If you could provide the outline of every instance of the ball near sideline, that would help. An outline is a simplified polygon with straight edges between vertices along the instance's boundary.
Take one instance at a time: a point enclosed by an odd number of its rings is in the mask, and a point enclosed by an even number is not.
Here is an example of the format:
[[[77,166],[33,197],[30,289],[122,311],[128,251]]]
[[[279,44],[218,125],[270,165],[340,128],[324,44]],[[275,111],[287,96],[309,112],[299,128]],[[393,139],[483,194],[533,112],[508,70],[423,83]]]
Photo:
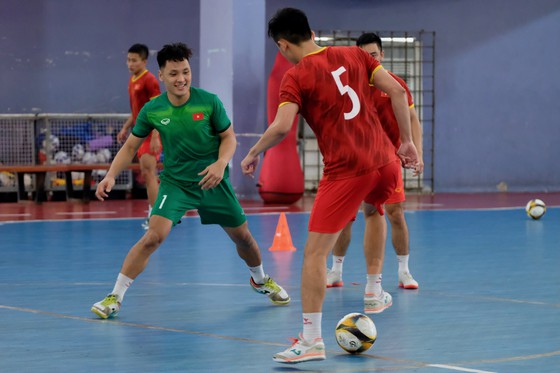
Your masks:
[[[525,209],[528,216],[535,220],[539,219],[545,214],[546,210],[546,206],[544,202],[542,200],[538,199],[531,199],[527,204]]]
[[[377,337],[377,330],[373,321],[366,315],[359,313],[351,313],[346,315],[338,322],[335,330],[335,334],[338,345],[347,352],[354,354],[358,354],[367,350],[372,347]]]

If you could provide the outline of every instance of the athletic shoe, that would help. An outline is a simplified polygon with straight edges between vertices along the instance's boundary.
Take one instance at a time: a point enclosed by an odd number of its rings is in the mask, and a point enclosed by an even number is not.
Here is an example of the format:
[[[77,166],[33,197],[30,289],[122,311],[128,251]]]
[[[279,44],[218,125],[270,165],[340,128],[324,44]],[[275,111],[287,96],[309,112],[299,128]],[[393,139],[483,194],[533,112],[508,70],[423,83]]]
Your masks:
[[[142,223],[141,225],[144,230],[148,230],[149,228],[149,218],[146,218]]]
[[[417,283],[409,272],[403,272],[398,274],[398,285],[400,288],[409,289],[418,289],[418,283]]]
[[[264,280],[264,284],[256,284],[251,276],[250,283],[253,289],[257,292],[261,294],[266,294],[274,304],[281,305],[285,305],[290,302],[290,298],[286,291],[280,286],[271,278],[267,274]]]
[[[326,360],[325,346],[322,338],[317,338],[311,342],[305,341],[300,333],[298,339],[293,339],[293,344],[284,351],[276,354],[272,358],[275,362],[288,364],[292,364],[310,361],[322,360]]]
[[[339,271],[332,270],[328,268],[327,269],[327,288],[336,287],[342,287],[344,284],[342,280],[342,273]]]
[[[96,314],[100,317],[104,319],[110,318],[116,316],[120,310],[121,304],[118,300],[118,296],[114,294],[110,294],[105,297],[105,299],[101,301],[96,303],[92,306],[91,311]]]
[[[384,291],[383,290],[380,296],[376,296],[372,294],[365,294],[364,301],[364,310],[366,314],[371,313],[380,313],[384,310],[392,305],[392,298],[390,294]]]

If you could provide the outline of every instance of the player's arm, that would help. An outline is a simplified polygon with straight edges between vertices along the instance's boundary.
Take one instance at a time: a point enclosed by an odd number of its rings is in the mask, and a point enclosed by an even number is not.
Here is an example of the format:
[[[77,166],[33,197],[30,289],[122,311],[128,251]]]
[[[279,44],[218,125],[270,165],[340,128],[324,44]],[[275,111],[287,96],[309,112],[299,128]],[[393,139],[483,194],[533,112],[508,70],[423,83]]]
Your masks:
[[[98,185],[96,192],[96,197],[102,201],[106,198],[114,185],[116,177],[125,169],[130,165],[137,151],[144,139],[131,134],[118,152],[113,160],[109,169],[105,177]]]
[[[423,131],[420,123],[419,118],[414,106],[409,108],[410,114],[411,128],[412,136],[412,140],[417,150],[418,156],[418,165],[414,173],[415,176],[422,173],[424,168],[423,155]]]
[[[373,77],[373,83],[375,87],[386,93],[390,96],[393,111],[397,120],[399,127],[401,142],[408,142],[412,141],[411,126],[409,109],[406,91],[387,71],[380,67],[375,73]]]
[[[218,159],[207,167],[197,175],[204,175],[199,184],[203,190],[214,188],[222,181],[226,167],[232,158],[234,154],[237,144],[235,133],[233,129],[233,125],[230,125],[227,130],[219,133],[220,139],[220,144],[219,148]]]
[[[259,161],[259,155],[279,143],[289,134],[295,118],[299,110],[299,105],[289,102],[287,103],[283,103],[278,109],[275,119],[255,145],[251,148],[246,156],[241,163],[241,168],[244,175],[253,176]]]
[[[132,114],[131,114],[124,123],[122,128],[117,135],[117,141],[120,143],[124,143],[126,140],[130,131],[134,124],[134,120],[133,119]]]
[[[374,86],[388,94],[391,100],[392,108],[398,124],[400,133],[401,145],[397,152],[405,168],[416,168],[418,161],[418,155],[412,139],[410,115],[406,91],[390,74],[382,68],[379,68],[373,76],[373,82]]]
[[[152,133],[150,141],[150,151],[154,153],[160,153],[162,149],[159,132],[157,130],[153,130]]]

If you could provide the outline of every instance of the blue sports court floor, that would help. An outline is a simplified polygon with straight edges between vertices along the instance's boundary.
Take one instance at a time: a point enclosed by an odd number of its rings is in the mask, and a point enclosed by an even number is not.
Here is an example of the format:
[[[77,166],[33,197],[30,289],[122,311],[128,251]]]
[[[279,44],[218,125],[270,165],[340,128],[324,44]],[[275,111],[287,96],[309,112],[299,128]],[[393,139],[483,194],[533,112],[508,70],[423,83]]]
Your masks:
[[[363,311],[365,275],[361,245],[364,220],[360,215],[354,227],[354,238],[344,265],[344,288],[328,289],[323,311],[323,330],[328,360],[288,366],[272,362],[271,355],[287,347],[301,329],[300,273],[308,212],[286,213],[296,252],[269,252],[279,213],[249,214],[249,225],[262,250],[265,271],[286,288],[293,300],[287,307],[278,307],[250,289],[248,271],[223,231],[218,226],[201,226],[197,217],[187,217],[177,226],[127,293],[119,317],[102,321],[90,312],[90,306],[111,291],[121,264],[130,246],[143,234],[139,218],[13,221],[0,222],[0,372],[343,372],[347,373],[366,372],[504,372],[560,372],[560,208],[551,207],[540,221],[531,221],[520,207],[494,209],[414,210],[406,213],[411,239],[410,269],[420,284],[420,290],[404,290],[397,287],[397,262],[391,245],[387,247],[383,285],[393,296],[393,307],[372,317],[380,334],[372,349],[361,355],[349,355],[339,348],[334,338],[334,326],[344,314]]]

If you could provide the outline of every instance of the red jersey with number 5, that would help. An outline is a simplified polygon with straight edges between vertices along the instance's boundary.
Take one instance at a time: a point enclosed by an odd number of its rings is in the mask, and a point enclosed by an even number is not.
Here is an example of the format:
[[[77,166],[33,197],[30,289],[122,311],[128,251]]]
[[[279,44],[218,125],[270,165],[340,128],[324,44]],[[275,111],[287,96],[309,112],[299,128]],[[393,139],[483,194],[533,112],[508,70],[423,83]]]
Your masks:
[[[135,78],[133,75],[130,79],[128,87],[132,118],[136,121],[137,116],[144,104],[160,94],[159,82],[155,76],[146,69],[140,76]]]
[[[280,90],[280,106],[289,103],[297,103],[300,112],[316,135],[324,163],[324,178],[331,180],[340,179],[362,175],[373,171],[396,160],[397,156],[394,148],[381,126],[373,101],[370,84],[376,71],[382,68],[379,62],[358,47],[325,47],[314,53],[307,55],[284,75]]]

